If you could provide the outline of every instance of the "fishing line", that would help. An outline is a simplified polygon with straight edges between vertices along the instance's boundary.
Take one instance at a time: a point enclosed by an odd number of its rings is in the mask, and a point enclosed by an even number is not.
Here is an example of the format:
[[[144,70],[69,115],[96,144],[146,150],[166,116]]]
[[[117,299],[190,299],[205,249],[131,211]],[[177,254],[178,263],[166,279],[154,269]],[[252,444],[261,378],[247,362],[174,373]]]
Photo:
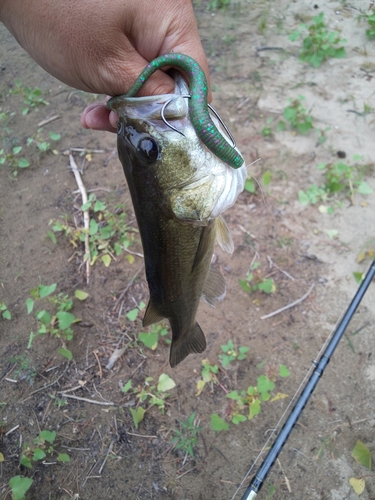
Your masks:
[[[375,261],[370,265],[362,282],[358,289],[346,308],[342,313],[339,318],[304,378],[272,432],[243,479],[231,499],[233,500],[250,474],[272,438],[274,437],[289,409],[299,394],[299,399],[292,411],[284,423],[285,428],[289,420],[295,417],[293,425],[289,428],[285,430],[283,426],[282,432],[276,439],[257,473],[264,467],[264,473],[262,478],[255,478],[256,485],[252,488],[251,487],[254,480],[251,482],[242,499],[247,499],[255,498],[275,460],[281,451],[292,429],[303,410],[306,403],[312,393],[341,338],[373,278],[375,274]],[[265,464],[270,454],[278,439],[282,436],[284,429],[286,433],[281,439],[281,443],[279,449],[275,451],[275,456],[272,457],[271,461]],[[311,381],[312,387],[302,407],[297,409],[296,407]],[[316,380],[311,380],[315,371],[317,376]],[[309,377],[309,382],[305,382]],[[293,415],[295,409],[297,413]]]

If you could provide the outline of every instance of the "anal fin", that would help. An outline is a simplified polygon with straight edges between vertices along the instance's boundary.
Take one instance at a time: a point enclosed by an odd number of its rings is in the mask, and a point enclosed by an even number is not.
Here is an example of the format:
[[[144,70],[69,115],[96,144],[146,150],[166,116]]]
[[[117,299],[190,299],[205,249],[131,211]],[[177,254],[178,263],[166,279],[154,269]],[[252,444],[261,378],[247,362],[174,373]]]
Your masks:
[[[146,327],[150,325],[158,322],[165,318],[164,317],[164,316],[159,313],[156,309],[152,303],[151,299],[147,306],[145,314],[142,323],[143,327]]]
[[[226,294],[226,287],[225,280],[223,276],[217,268],[210,267],[206,280],[203,287],[202,298],[213,307],[215,306],[215,301],[219,301],[223,300]]]
[[[172,341],[170,352],[170,364],[173,369],[176,366],[190,354],[193,353],[202,353],[206,348],[206,342],[204,334],[198,323],[196,323],[193,330],[180,342]]]

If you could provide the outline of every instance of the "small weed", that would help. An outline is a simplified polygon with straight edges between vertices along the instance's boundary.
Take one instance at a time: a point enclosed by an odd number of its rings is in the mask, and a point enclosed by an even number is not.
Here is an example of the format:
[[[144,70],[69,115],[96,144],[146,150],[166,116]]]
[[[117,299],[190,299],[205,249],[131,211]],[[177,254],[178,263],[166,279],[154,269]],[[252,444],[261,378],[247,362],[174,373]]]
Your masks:
[[[183,421],[179,421],[180,426],[180,430],[174,430],[175,436],[170,443],[175,444],[174,449],[180,449],[184,455],[189,455],[194,459],[194,448],[198,441],[198,435],[202,428],[199,425],[199,421],[196,416],[196,412],[193,412],[187,419]]]
[[[231,4],[231,0],[209,0],[207,7],[207,10],[223,10],[225,11],[230,5]]]
[[[207,359],[203,359],[202,362],[201,379],[198,380],[197,385],[197,391],[196,396],[199,396],[202,392],[206,384],[211,384],[211,390],[212,392],[213,385],[218,383],[217,375],[219,370],[218,365],[211,365]]]
[[[296,131],[302,135],[304,135],[310,130],[314,128],[312,122],[312,118],[305,108],[302,103],[305,99],[305,97],[300,95],[296,100],[289,99],[290,103],[284,110],[283,114],[284,118],[291,126],[292,130]],[[280,121],[278,125],[278,130],[282,130],[285,129],[285,124],[281,125],[285,122]]]
[[[245,180],[245,185],[244,187],[245,191],[250,192],[248,193],[255,194],[256,192],[256,183],[253,177],[248,177],[246,181]]]
[[[13,146],[7,153],[4,149],[0,149],[0,165],[7,163],[13,170],[13,175],[16,177],[18,174],[18,169],[26,168],[30,166],[30,162],[26,158],[19,156],[23,148],[22,146]]]
[[[10,362],[16,364],[16,368],[13,373],[13,378],[20,381],[25,380],[31,385],[33,385],[35,377],[37,374],[37,370],[33,367],[29,358],[24,354],[10,358]]]
[[[333,433],[330,437],[321,439],[321,444],[315,457],[315,460],[320,464],[327,450],[328,451],[329,451],[332,459],[334,459],[338,458],[338,453],[334,446],[335,436],[336,438],[336,433]]]
[[[19,94],[23,96],[25,107],[22,108],[22,114],[25,115],[29,112],[30,108],[34,108],[43,105],[50,105],[42,96],[42,90],[36,87],[32,88],[23,85],[19,80],[15,80],[15,88],[9,91],[10,94]]]
[[[346,40],[341,38],[340,33],[333,31],[329,31],[324,21],[324,13],[320,13],[319,15],[314,17],[310,26],[304,24],[300,25],[299,29],[290,34],[289,38],[291,41],[295,41],[301,37],[301,30],[310,32],[303,40],[303,44],[299,55],[299,59],[310,64],[314,67],[318,67],[325,61],[330,58],[342,58],[346,56],[345,48],[338,45],[346,42]]]
[[[126,220],[127,216],[123,209],[123,205],[116,206],[113,212],[109,210],[106,203],[98,200],[94,194],[90,194],[88,202],[81,207],[81,211],[90,210],[89,245],[89,255],[84,254],[84,242],[87,231],[83,228],[77,228],[69,224],[68,220],[63,221],[57,220],[51,220],[50,223],[52,231],[47,232],[53,243],[56,243],[56,239],[55,234],[64,234],[74,248],[82,252],[84,261],[90,258],[90,263],[92,267],[99,258],[107,268],[113,260],[134,243],[134,233],[136,230],[126,225]],[[125,258],[132,264],[135,260],[133,255],[128,253]]]
[[[12,477],[9,482],[9,485],[12,492],[12,500],[21,500],[25,498],[25,495],[31,486],[33,482],[33,479],[28,478],[17,475],[17,476]]]
[[[354,203],[354,194],[368,195],[372,193],[372,189],[369,185],[363,178],[365,173],[369,170],[369,166],[356,164],[352,165],[341,162],[331,164],[321,164],[317,165],[318,170],[324,172],[325,180],[324,184],[320,186],[315,184],[309,187],[306,191],[300,190],[298,194],[299,201],[303,205],[311,204],[314,205],[320,202],[326,203],[331,201],[334,196],[341,193],[350,198],[351,202]],[[327,213],[333,213],[334,209],[332,206],[319,208],[321,211]],[[353,157],[356,160],[361,158],[357,157]]]
[[[375,38],[375,7],[373,6],[370,10],[368,14],[362,14],[357,17],[358,20],[365,19],[367,22],[369,27],[366,31],[366,36],[370,39],[371,39]]]
[[[169,333],[165,324],[154,324],[150,326],[151,331],[149,333],[145,332],[141,332],[138,334],[138,338],[148,349],[154,350],[157,348],[159,340],[160,340],[159,336],[164,337]],[[170,339],[164,339],[167,344],[171,343]]]
[[[276,290],[276,284],[272,278],[264,278],[261,273],[259,268],[260,264],[259,262],[254,262],[251,267],[249,272],[244,280],[238,279],[239,283],[243,290],[248,293],[259,291],[268,294],[273,294]]]
[[[233,340],[229,340],[227,344],[221,346],[221,350],[224,352],[218,356],[223,367],[227,366],[231,363],[236,360],[242,360],[246,359],[247,352],[249,351],[249,347],[245,347],[243,346],[236,349],[232,341]]]
[[[11,314],[6,305],[4,302],[0,301],[0,313],[2,317],[3,318],[9,320],[11,319]]]
[[[49,140],[55,141],[59,141],[61,138],[61,134],[50,131],[49,134],[49,139],[46,139],[44,135],[42,135],[43,130],[42,128],[37,131],[36,137],[29,137],[27,140],[27,145],[29,146],[33,143],[41,154],[46,152],[51,151],[55,154],[58,154],[58,151],[51,148],[51,144]]]
[[[151,385],[153,378],[147,376],[143,383],[134,388],[132,386],[132,382],[131,378],[122,388],[122,392],[134,395],[139,399],[139,402],[136,409],[130,408],[131,413],[135,427],[138,428],[140,422],[142,422],[145,413],[153,406],[157,406],[163,415],[165,411],[165,400],[170,396],[169,391],[176,386],[175,382],[166,374],[162,373],[159,377],[157,385]],[[139,405],[142,403],[147,403],[147,409]]]
[[[35,317],[37,321],[37,331],[35,335],[33,331],[30,334],[28,348],[30,348],[35,336],[42,336],[46,334],[62,339],[63,346],[58,352],[69,360],[73,359],[71,351],[66,348],[65,343],[73,338],[74,333],[72,328],[72,324],[81,321],[70,312],[73,306],[73,299],[68,296],[61,293],[52,295],[56,289],[56,283],[49,286],[40,285],[30,290],[30,296],[26,301],[26,305],[28,314],[32,313],[36,301],[47,298],[47,301],[55,307],[52,313],[45,309],[39,310],[35,312]],[[87,293],[77,289],[74,296],[79,300],[84,300],[88,297]]]

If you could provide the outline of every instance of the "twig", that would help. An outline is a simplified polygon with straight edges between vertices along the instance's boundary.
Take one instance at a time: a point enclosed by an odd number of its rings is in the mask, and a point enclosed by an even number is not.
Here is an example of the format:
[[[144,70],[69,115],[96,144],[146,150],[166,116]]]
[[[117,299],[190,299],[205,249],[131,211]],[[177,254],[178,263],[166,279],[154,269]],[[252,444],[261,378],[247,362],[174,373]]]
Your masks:
[[[56,120],[61,118],[62,117],[58,115],[54,115],[38,123],[38,127],[41,127]]]
[[[100,361],[97,354],[95,350],[93,352],[98,364],[99,368],[99,376],[101,380],[102,377],[102,369]]]
[[[267,255],[267,258],[269,262],[270,266],[271,269],[273,265],[274,266],[282,273],[287,277],[293,281],[296,279],[287,272],[282,269],[272,260],[270,256]]]
[[[176,477],[176,479],[180,479],[181,478],[185,475],[198,468],[196,467],[194,467],[190,469],[179,476]]]
[[[136,436],[134,437],[149,438],[157,438],[157,436],[155,435],[145,435],[137,434],[129,432],[126,432],[127,435]]]
[[[261,47],[256,47],[256,50],[257,52],[271,50],[280,50],[285,52],[285,49],[283,47],[273,46],[259,46]]]
[[[292,491],[290,485],[290,484],[289,480],[285,474],[285,473],[282,467],[279,459],[277,459],[278,464],[284,477],[285,482],[288,490],[290,494]]]
[[[112,441],[107,451],[107,453],[105,458],[101,466],[98,471],[98,472],[100,475],[104,467],[108,457],[112,450],[114,443],[114,441]]]
[[[9,430],[5,435],[6,436],[7,436],[16,430],[20,427],[20,425],[16,425],[16,426]]]
[[[63,394],[64,397],[73,399],[81,401],[99,405],[108,406],[113,406],[116,404],[112,402],[102,402],[85,398],[80,397],[68,394],[62,391],[59,391],[60,394]]]
[[[140,267],[129,282],[126,287],[121,293],[114,306],[113,310],[116,311],[118,306],[130,288],[135,280],[144,268],[144,264],[143,263]]]
[[[83,211],[84,222],[85,236],[85,247],[86,269],[86,278],[87,284],[89,284],[90,270],[90,260],[89,237],[89,230],[90,222],[89,213],[88,209]],[[70,166],[71,169],[74,174],[78,187],[81,193],[82,201],[82,205],[86,204],[88,200],[87,195],[86,189],[82,181],[81,176],[73,156],[72,154],[69,154]]]
[[[283,307],[273,312],[263,316],[259,319],[267,319],[272,317],[284,311],[297,305],[306,299],[314,288],[315,284],[313,283],[307,293],[304,295],[299,299],[294,302]]]
[[[51,383],[44,386],[31,392],[27,398],[22,401],[22,403],[23,403],[28,400],[31,396],[52,386],[55,384],[64,376],[70,365],[68,362],[67,366],[61,375]]]

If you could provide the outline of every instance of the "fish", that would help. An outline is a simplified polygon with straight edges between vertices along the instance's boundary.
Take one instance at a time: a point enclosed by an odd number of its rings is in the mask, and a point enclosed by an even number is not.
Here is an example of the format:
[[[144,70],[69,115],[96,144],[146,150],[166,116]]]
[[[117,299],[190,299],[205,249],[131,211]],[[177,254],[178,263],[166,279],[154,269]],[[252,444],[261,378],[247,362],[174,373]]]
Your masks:
[[[235,170],[215,155],[203,144],[190,120],[187,99],[189,88],[179,72],[175,72],[175,93],[144,97],[117,96],[111,99],[106,105],[118,114],[117,143],[119,158],[123,168],[131,196],[143,247],[146,275],[150,297],[143,320],[144,328],[165,318],[169,320],[172,332],[169,362],[173,369],[191,353],[202,353],[206,347],[205,335],[195,319],[201,297],[211,305],[225,297],[226,289],[224,277],[211,263],[215,242],[228,252],[233,252],[233,242],[228,228],[221,214],[234,204],[246,181],[247,173],[245,165]],[[212,117],[220,131],[225,134],[216,118]]]

